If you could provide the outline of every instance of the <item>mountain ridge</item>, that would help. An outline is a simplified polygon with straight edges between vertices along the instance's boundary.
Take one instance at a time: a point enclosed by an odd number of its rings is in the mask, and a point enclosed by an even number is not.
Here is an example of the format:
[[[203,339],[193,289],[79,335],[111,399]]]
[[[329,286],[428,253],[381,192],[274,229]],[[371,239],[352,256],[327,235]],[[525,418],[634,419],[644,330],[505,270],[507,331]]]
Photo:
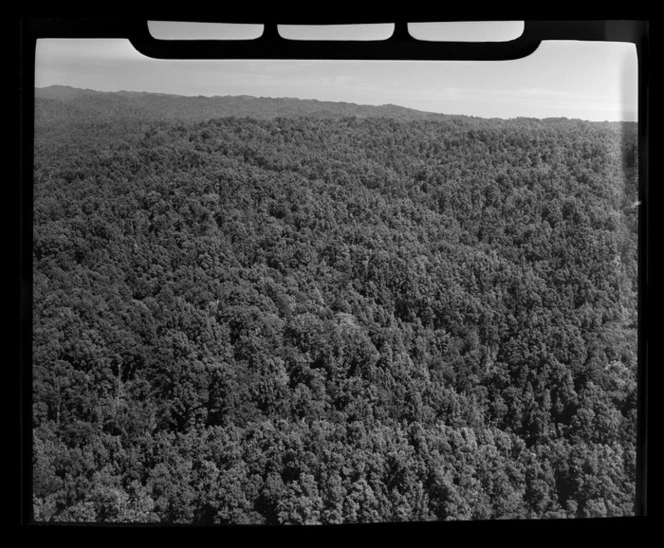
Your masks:
[[[103,119],[138,116],[157,121],[201,122],[216,118],[252,118],[260,120],[301,117],[334,119],[347,118],[367,119],[374,118],[384,118],[402,122],[422,121],[455,122],[497,121],[506,123],[523,121],[534,124],[565,122],[588,124],[592,126],[637,126],[639,122],[625,121],[591,121],[578,118],[556,117],[541,118],[524,116],[510,118],[486,117],[463,114],[449,114],[424,111],[394,104],[372,105],[340,101],[328,101],[290,97],[269,97],[242,95],[191,96],[157,92],[124,90],[116,91],[102,91],[65,85],[35,87],[35,120],[36,124],[78,122],[89,117]],[[57,105],[65,108],[48,108]]]
[[[113,103],[116,108],[138,109],[146,114],[153,114],[160,118],[199,121],[213,117],[252,117],[260,119],[271,119],[279,117],[306,116],[333,118],[350,117],[366,118],[383,117],[405,120],[440,120],[458,116],[422,111],[392,104],[380,105],[368,105],[349,102],[326,101],[288,97],[260,97],[245,95],[188,96],[164,93],[124,90],[112,92],[58,85],[35,88],[35,102],[46,100],[74,103],[74,108],[86,109],[103,106],[94,102]]]

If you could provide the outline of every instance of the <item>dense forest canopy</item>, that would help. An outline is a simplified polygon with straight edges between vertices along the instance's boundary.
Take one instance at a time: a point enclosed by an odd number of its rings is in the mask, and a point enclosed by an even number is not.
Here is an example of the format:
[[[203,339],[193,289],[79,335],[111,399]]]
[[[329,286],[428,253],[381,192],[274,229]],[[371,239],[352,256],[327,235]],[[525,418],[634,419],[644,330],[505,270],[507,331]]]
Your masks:
[[[633,514],[635,493],[637,228],[636,125],[561,119],[486,119],[403,113],[408,109],[319,105],[258,99],[239,116],[229,116],[218,100],[139,94],[106,94],[57,89],[36,94],[33,272],[33,501],[36,520],[268,524],[619,516]]]

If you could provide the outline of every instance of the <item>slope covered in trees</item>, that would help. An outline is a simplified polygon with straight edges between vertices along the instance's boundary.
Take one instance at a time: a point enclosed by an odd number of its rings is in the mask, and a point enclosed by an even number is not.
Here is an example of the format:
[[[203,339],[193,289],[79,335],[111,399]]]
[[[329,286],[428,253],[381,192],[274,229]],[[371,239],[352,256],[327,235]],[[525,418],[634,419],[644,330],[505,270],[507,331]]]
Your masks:
[[[633,514],[635,482],[636,384],[636,126],[565,120],[486,120],[461,117],[404,121],[388,118],[288,117],[155,120],[132,111],[109,118],[98,96],[99,108],[77,111],[63,124],[62,100],[37,100],[34,188],[33,480],[35,518],[41,521],[125,521],[201,523],[323,523],[422,520],[613,516]]]
[[[39,115],[47,113],[50,117],[59,121],[71,120],[73,112],[78,118],[90,115],[98,118],[102,112],[106,118],[128,115],[138,115],[145,118],[163,120],[202,121],[223,117],[250,117],[260,120],[267,120],[279,117],[293,117],[306,116],[318,118],[342,118],[346,117],[369,118],[390,118],[404,121],[425,120],[441,120],[449,117],[440,114],[420,111],[394,105],[371,106],[352,103],[323,101],[309,99],[256,97],[248,96],[207,96],[188,97],[170,94],[141,92],[101,92],[58,85],[35,89],[35,96],[40,104],[50,104],[51,108],[38,110]],[[55,104],[61,108],[54,109]]]

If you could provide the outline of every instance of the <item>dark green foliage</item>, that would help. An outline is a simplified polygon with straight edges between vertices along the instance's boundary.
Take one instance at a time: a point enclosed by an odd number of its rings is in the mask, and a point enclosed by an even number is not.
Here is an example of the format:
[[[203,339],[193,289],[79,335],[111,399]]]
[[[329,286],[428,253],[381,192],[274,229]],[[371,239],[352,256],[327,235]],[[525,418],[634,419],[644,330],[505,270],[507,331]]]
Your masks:
[[[461,117],[406,121],[384,118],[283,117],[270,120],[223,118],[194,122],[174,114],[161,121],[123,109],[99,111],[97,97],[85,108],[59,98],[39,100],[35,142],[34,225],[34,510],[38,521],[121,521],[199,523],[327,523],[420,520],[619,516],[633,513],[635,481],[636,291],[635,127],[629,124],[597,124],[567,120],[485,120]]]

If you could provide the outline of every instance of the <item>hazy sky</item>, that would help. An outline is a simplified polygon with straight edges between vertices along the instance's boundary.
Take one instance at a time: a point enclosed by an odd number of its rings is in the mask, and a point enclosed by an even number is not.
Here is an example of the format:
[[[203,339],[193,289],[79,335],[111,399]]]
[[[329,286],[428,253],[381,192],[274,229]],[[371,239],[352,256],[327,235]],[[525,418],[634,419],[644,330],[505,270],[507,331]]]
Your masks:
[[[105,91],[131,90],[191,95],[247,95],[269,97],[291,97],[378,105],[390,103],[426,111],[479,116],[509,118],[518,116],[541,117],[561,116],[591,120],[637,120],[637,58],[634,44],[565,41],[545,42],[530,56],[516,61],[473,62],[387,61],[190,60],[155,60],[138,54],[127,40],[49,39],[37,42],[35,83],[37,87],[59,84]],[[160,29],[167,33],[166,25]]]

